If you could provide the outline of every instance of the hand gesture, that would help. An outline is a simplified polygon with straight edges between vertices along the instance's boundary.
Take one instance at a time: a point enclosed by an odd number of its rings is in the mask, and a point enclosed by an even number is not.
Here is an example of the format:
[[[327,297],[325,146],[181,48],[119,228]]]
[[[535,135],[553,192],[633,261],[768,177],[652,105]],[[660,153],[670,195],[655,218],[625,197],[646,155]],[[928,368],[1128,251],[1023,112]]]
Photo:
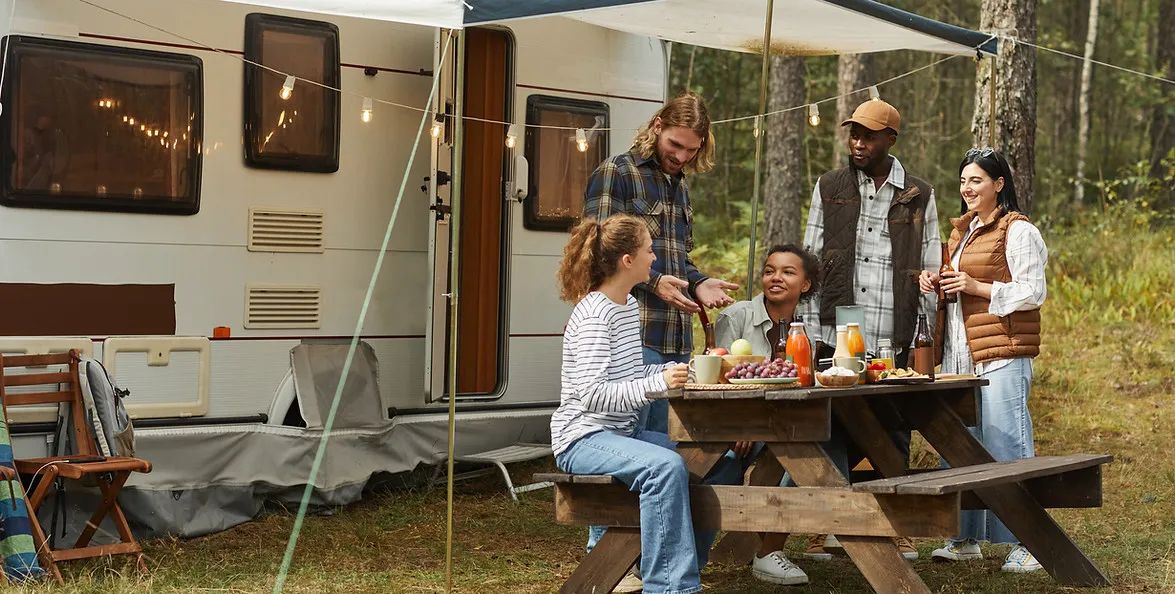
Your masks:
[[[710,308],[715,308],[724,307],[733,303],[736,301],[725,292],[739,289],[739,285],[714,278],[708,278],[696,287],[695,292],[698,298],[705,307]]]
[[[691,313],[697,313],[701,309],[683,292],[688,289],[688,282],[684,280],[671,275],[666,274],[661,276],[656,286],[655,294],[670,305],[684,311]]]
[[[755,442],[749,441],[739,441],[735,443],[733,450],[737,458],[741,459],[747,456],[750,452]]]
[[[689,365],[682,363],[668,366],[663,372],[663,376],[669,389],[674,389],[679,388],[685,385],[687,381],[689,370]]]
[[[972,294],[978,294],[978,281],[971,277],[965,272],[959,271],[950,271],[943,274],[941,284],[945,292],[953,294],[961,293]]]
[[[920,274],[918,280],[919,286],[922,293],[928,294],[936,291],[940,278],[938,273],[924,270]]]

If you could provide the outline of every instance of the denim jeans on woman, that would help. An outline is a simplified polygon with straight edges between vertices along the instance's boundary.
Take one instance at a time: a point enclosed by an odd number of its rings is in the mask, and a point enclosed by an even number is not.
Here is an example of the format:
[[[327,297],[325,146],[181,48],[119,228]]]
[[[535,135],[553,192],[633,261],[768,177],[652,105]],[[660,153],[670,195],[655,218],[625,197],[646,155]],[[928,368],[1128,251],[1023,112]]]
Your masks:
[[[557,465],[565,472],[580,474],[606,474],[615,477],[639,493],[640,509],[641,556],[640,565],[644,593],[692,593],[701,589],[700,568],[706,562],[701,552],[708,552],[716,532],[699,533],[694,530],[690,513],[689,475],[683,458],[673,450],[675,446],[664,433],[640,431],[632,438],[605,431],[591,434],[576,441],[556,458]]]
[[[990,384],[980,388],[979,423],[972,431],[997,461],[1004,461],[1034,457],[1034,447],[1032,423],[1027,406],[1032,377],[1032,360],[1028,358],[1012,359],[1009,365],[983,375]],[[999,544],[1015,544],[1020,542],[993,512],[985,510],[971,510],[961,512],[961,539],[971,539]]]

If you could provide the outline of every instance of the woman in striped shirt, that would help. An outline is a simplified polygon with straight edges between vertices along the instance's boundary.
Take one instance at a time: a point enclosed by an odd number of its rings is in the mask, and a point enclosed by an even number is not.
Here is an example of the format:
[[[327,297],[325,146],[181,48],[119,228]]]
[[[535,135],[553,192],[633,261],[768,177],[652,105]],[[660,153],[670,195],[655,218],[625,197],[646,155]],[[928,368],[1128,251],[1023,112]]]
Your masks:
[[[645,393],[681,387],[687,381],[688,365],[676,363],[645,366],[642,359],[638,301],[630,294],[637,284],[648,281],[655,257],[649,232],[642,221],[628,215],[613,215],[602,222],[588,218],[573,228],[557,277],[562,300],[576,304],[565,330],[562,353],[561,403],[551,420],[552,445],[558,467],[568,473],[612,475],[639,493],[642,558],[639,565],[645,593],[691,593],[701,590],[698,555],[689,504],[689,476],[684,461],[674,450],[665,433],[635,430],[638,413],[649,402]],[[703,548],[709,549],[709,541],[704,534]]]

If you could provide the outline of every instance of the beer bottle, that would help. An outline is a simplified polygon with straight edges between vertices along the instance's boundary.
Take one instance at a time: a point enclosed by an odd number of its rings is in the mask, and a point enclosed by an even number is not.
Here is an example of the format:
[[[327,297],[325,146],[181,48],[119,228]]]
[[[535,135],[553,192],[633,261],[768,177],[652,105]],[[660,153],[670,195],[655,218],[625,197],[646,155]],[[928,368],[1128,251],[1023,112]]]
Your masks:
[[[934,339],[930,332],[926,314],[919,312],[916,333],[914,341],[914,357],[913,368],[915,372],[934,378],[934,371],[936,359],[934,347]]]
[[[942,263],[939,272],[940,279],[938,292],[938,296],[940,303],[955,303],[959,297],[956,293],[947,293],[943,288],[941,283],[944,273],[949,272],[954,272],[951,261],[948,245],[945,243],[942,244]]]
[[[779,329],[779,337],[776,344],[773,346],[772,355],[772,359],[787,359],[787,344],[789,333],[789,324],[785,318],[780,318],[778,327]]]

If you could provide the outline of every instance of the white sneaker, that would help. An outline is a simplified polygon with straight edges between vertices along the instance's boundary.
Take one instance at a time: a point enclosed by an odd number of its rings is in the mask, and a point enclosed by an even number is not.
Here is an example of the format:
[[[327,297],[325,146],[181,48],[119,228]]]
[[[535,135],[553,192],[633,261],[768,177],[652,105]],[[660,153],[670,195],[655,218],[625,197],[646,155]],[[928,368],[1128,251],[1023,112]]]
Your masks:
[[[942,548],[935,549],[931,555],[932,560],[951,561],[961,561],[982,560],[982,555],[980,547],[976,541],[972,539],[967,539],[963,541],[957,541],[952,539],[948,539]]]
[[[781,551],[775,551],[761,558],[756,555],[752,564],[752,574],[758,580],[780,585],[799,585],[808,583],[809,579],[805,572],[788,559]]]
[[[612,592],[619,593],[629,594],[642,592],[643,588],[643,582],[641,577],[632,572],[628,572],[618,584]]]
[[[1008,555],[1001,570],[1005,572],[1026,573],[1042,569],[1041,565],[1027,549],[1021,545],[1016,545]]]

